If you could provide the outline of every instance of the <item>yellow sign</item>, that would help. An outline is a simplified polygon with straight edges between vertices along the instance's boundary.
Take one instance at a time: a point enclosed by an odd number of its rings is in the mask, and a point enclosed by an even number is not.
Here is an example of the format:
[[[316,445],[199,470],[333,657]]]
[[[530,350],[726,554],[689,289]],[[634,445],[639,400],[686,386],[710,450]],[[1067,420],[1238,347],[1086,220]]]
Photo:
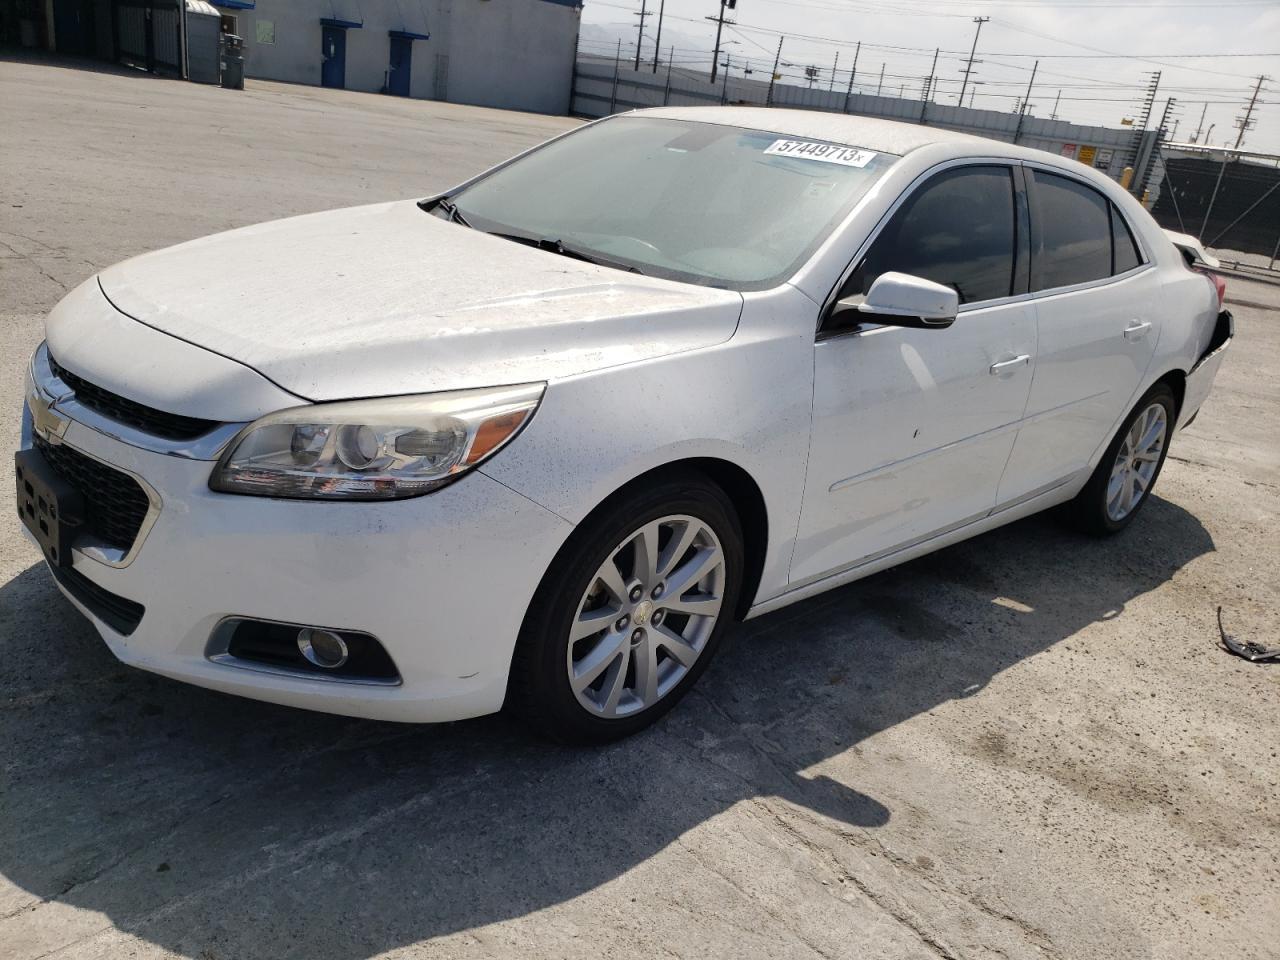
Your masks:
[[[1096,157],[1097,147],[1086,145],[1082,145],[1079,149],[1077,160],[1082,163],[1088,166],[1093,166]]]

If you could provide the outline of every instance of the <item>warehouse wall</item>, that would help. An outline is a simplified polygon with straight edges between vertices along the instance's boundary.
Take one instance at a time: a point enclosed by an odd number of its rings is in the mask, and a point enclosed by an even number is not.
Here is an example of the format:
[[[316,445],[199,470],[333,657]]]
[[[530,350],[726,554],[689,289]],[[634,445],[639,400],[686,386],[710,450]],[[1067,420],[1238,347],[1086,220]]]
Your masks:
[[[222,10],[237,18],[237,29],[245,41],[246,74],[250,77],[316,85],[321,84],[322,17],[362,23],[363,27],[346,29],[345,89],[378,92],[385,87],[390,55],[389,30],[429,35],[430,39],[412,41],[411,93],[413,97],[560,114],[567,113],[580,8],[570,0],[358,0],[257,0],[255,10]]]

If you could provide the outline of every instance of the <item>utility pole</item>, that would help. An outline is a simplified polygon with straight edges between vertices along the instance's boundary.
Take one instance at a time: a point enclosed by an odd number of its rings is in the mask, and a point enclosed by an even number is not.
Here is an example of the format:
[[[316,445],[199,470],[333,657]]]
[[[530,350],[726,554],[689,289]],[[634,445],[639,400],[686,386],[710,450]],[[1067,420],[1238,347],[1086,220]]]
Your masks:
[[[769,82],[766,100],[766,106],[771,106],[773,101],[773,93],[776,80],[778,76],[778,72],[781,61],[781,54],[784,37],[780,36],[775,60]]]
[[[970,92],[970,100],[969,107],[973,108],[976,97],[976,84]]]
[[[1149,176],[1161,144],[1165,139],[1166,127],[1170,114],[1177,102],[1175,98],[1168,98],[1155,132],[1155,139],[1140,172],[1136,170],[1133,185],[1133,194],[1141,199]]]
[[[882,89],[885,70],[885,65],[883,62],[882,64],[879,77],[876,96],[880,96]]]
[[[1151,74],[1151,79],[1143,103],[1140,120],[1135,125],[1134,135],[1125,166],[1134,168],[1135,172],[1134,180],[1130,185],[1130,192],[1136,196],[1140,196],[1138,189],[1139,178],[1136,174],[1141,152],[1157,93],[1161,76],[1161,71],[1156,71]]]
[[[1061,96],[1061,89],[1059,89],[1056,95],[1053,109],[1051,113],[1050,120],[1057,120],[1057,113]]]
[[[655,41],[655,49],[652,72],[656,75],[658,67],[660,46],[661,35],[665,5],[665,0],[661,0]]]
[[[838,67],[839,55],[839,51],[837,51],[834,58],[833,67],[829,83],[829,92],[834,90],[834,83],[836,74]]]
[[[1262,85],[1269,78],[1263,75],[1259,75],[1249,102],[1244,113],[1243,117],[1237,118],[1236,124],[1240,131],[1234,145],[1234,149],[1240,149],[1246,133],[1252,127],[1252,116]]]
[[[1201,134],[1203,129],[1203,125],[1207,112],[1208,101],[1203,104],[1202,113],[1195,132],[1191,139],[1191,143],[1199,143]]]
[[[977,25],[970,56],[966,61],[966,65],[964,71],[964,78],[958,100],[958,104],[962,105],[965,91],[968,85],[971,69],[975,62],[974,56],[976,52],[976,48],[982,25],[991,19],[988,17],[982,16],[973,18],[973,22]]]
[[[860,40],[855,44],[855,53],[843,107],[843,112],[847,114],[849,109],[849,103],[856,75],[857,64],[860,51]]]
[[[724,64],[725,70],[723,82],[721,101],[721,105],[727,104],[728,100],[728,94],[727,89],[730,76],[731,56],[726,52],[726,60]]]
[[[642,6],[638,15],[639,19],[637,42],[636,46],[635,69],[638,73],[640,69],[644,21],[647,15],[646,0],[641,0]],[[655,59],[657,55],[657,50],[655,46]]]
[[[1031,106],[1029,100],[1034,82],[1035,77],[1038,70],[1038,60],[1036,60],[1033,67],[1026,94],[1023,99],[1018,112],[1018,119],[1014,134],[1013,143],[1018,144],[1025,116]]]
[[[928,103],[933,91],[933,86],[935,78],[937,62],[940,50],[935,48],[935,53],[931,67],[930,74],[924,84],[921,97],[922,103],[920,115],[918,123],[925,124]]]
[[[735,21],[725,19],[725,9],[735,9],[737,0],[720,0],[720,7],[718,16],[704,18],[717,23],[716,37],[710,76],[710,80],[714,85],[717,75],[717,69],[719,62],[719,55],[723,27],[726,22],[732,25]]]
[[[666,76],[666,82],[664,92],[663,106],[669,105],[669,101],[671,86],[671,80],[674,57],[674,46],[672,46],[669,51],[668,68]]]

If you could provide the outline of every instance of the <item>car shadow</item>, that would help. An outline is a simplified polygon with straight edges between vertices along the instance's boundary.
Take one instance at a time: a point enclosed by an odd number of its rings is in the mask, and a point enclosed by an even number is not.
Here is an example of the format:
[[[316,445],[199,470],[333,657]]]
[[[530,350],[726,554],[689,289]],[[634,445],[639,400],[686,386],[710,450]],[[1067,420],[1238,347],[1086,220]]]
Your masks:
[[[1195,516],[1155,496],[1127,534],[1103,542],[1078,537],[1047,517],[1032,518],[743,625],[687,701],[649,732],[603,749],[565,749],[541,743],[499,717],[427,728],[359,721],[260,704],[186,686],[120,666],[36,565],[0,588],[0,640],[5,704],[0,734],[6,747],[0,874],[19,889],[1,902],[0,938],[37,954],[76,942],[109,924],[173,951],[195,956],[216,943],[218,955],[362,958],[441,935],[519,917],[580,896],[638,866],[691,830],[745,799],[777,796],[858,829],[875,830],[894,812],[853,784],[804,771],[950,699],[975,695],[1000,672],[1109,617],[1215,546]],[[77,914],[89,927],[41,920],[40,900],[60,901],[99,915]]]

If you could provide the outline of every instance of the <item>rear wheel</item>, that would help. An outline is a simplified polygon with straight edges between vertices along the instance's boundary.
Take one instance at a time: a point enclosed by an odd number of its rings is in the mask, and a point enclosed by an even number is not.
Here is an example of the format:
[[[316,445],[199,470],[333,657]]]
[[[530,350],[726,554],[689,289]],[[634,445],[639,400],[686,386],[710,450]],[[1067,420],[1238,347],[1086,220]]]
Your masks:
[[[709,663],[735,611],[743,571],[743,547],[738,517],[722,490],[696,474],[661,481],[650,488],[627,493],[583,522],[549,569],[529,610],[519,639],[508,688],[508,706],[535,721],[554,738],[579,742],[604,742],[632,734],[656,721],[682,697]]]
[[[1139,402],[1122,425],[1085,487],[1068,506],[1069,515],[1077,526],[1091,533],[1102,535],[1116,533],[1131,523],[1148,497],[1163,466],[1175,420],[1176,402],[1170,387],[1163,382],[1154,386]]]

